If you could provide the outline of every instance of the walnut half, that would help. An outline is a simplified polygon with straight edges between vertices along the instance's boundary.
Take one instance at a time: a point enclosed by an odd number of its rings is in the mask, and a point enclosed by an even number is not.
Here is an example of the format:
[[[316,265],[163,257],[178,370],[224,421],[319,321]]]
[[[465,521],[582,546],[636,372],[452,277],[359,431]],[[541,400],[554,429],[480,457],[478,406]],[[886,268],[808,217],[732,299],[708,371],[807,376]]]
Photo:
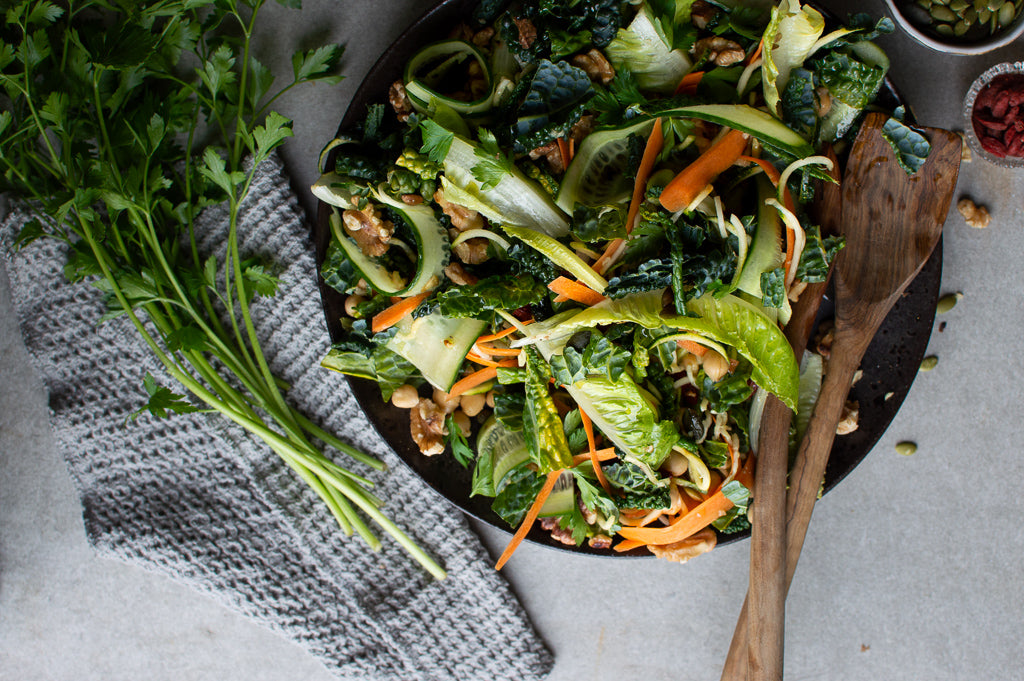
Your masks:
[[[445,448],[444,439],[445,431],[445,411],[433,400],[421,397],[419,401],[410,411],[410,431],[413,439],[424,455],[433,456],[442,453]]]
[[[706,528],[693,535],[678,542],[662,546],[654,545],[649,545],[649,549],[655,556],[674,562],[684,563],[700,555],[711,551],[717,543],[717,536],[712,528]]]
[[[394,225],[390,221],[386,221],[381,218],[375,206],[370,204],[362,210],[345,210],[342,215],[343,223],[346,231],[356,242],[362,252],[371,257],[383,255],[388,250],[391,237],[394,231]]]

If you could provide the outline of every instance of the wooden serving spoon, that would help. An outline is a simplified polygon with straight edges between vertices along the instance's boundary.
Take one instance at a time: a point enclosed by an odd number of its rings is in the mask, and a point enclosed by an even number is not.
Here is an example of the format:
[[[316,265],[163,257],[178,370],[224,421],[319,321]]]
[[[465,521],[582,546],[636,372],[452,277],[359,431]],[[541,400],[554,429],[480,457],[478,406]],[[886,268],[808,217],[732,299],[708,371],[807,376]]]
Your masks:
[[[842,224],[847,246],[838,254],[833,277],[836,303],[835,335],[825,380],[790,476],[790,487],[785,506],[786,551],[783,560],[774,562],[778,572],[751,583],[750,605],[757,613],[742,611],[721,678],[731,681],[782,679],[782,650],[785,596],[793,576],[852,379],[870,343],[892,306],[924,265],[938,241],[955,190],[962,144],[958,134],[939,129],[923,128],[932,148],[924,165],[911,176],[897,163],[896,152],[880,132],[887,118],[880,113],[868,114],[851,149],[842,186]],[[778,503],[759,505],[755,496],[755,520],[767,528],[781,526]],[[773,514],[768,518],[758,518],[761,513]]]

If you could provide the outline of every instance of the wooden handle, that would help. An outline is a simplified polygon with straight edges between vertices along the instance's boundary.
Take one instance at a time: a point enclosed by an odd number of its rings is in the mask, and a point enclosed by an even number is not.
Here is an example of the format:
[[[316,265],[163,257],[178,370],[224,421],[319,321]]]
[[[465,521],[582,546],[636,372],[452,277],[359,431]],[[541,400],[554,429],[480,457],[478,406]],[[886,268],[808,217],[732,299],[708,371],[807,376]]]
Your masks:
[[[825,470],[835,435],[835,429],[841,417],[852,379],[867,347],[859,338],[849,339],[842,335],[836,338],[818,402],[798,451],[790,477],[790,485],[786,501],[786,544],[784,577],[782,589],[783,599],[790,587]],[[752,633],[751,600],[756,590],[749,593],[742,606],[721,676],[722,681],[747,681],[749,671],[753,672],[748,655]],[[759,510],[754,510],[754,522],[758,521]]]
[[[757,468],[753,493],[749,590],[749,613],[747,624],[750,642],[748,649],[748,681],[778,681],[782,679],[786,583],[786,492],[790,425],[792,413],[774,394],[768,398],[763,414],[759,439]]]

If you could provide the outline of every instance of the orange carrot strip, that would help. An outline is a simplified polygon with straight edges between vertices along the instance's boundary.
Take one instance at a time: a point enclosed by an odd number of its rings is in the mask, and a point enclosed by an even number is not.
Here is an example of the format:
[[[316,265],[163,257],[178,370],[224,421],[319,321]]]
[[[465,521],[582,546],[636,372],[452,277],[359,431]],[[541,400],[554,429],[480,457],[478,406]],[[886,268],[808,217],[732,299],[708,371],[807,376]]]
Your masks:
[[[570,138],[568,147],[569,151],[569,163],[571,163],[574,157],[575,153],[575,138]]]
[[[644,543],[632,540],[621,540],[614,548],[615,551],[622,552],[645,546]]]
[[[580,412],[581,419],[587,438],[589,450],[589,457],[594,469],[595,474],[599,482],[606,493],[611,494],[611,489],[602,469],[597,455],[596,440],[592,421],[581,407]]]
[[[739,130],[730,129],[726,134],[689,165],[677,174],[661,193],[660,202],[665,209],[674,212],[684,209],[703,191],[705,187],[736,162],[746,148],[749,135]]]
[[[479,341],[476,345],[479,350],[486,354],[496,356],[516,357],[521,354],[522,350],[519,348],[501,348],[480,344]]]
[[[617,457],[614,446],[609,448],[599,449],[594,453],[598,460],[602,462],[611,460]],[[590,460],[590,453],[583,453],[573,457],[573,464],[574,466],[584,462]]]
[[[684,75],[673,93],[677,95],[685,93],[687,94],[691,94],[695,93],[697,88],[705,73],[704,71],[694,71]]]
[[[413,312],[418,305],[430,295],[430,292],[425,292],[417,295],[401,299],[397,302],[373,316],[371,323],[371,328],[374,333],[382,331],[394,325]]]
[[[764,44],[763,37],[759,42],[757,47],[747,60],[748,65],[756,61],[761,55],[763,50]]]
[[[471,352],[466,355],[466,359],[475,363],[478,364],[489,367],[499,367],[499,362],[485,358],[475,353]]]
[[[765,160],[748,156],[741,156],[740,160],[750,161],[758,164],[776,187],[778,187],[781,177],[779,172],[772,164]],[[786,252],[784,264],[784,271],[788,272],[791,266],[796,236],[794,231],[787,226],[786,231]],[[787,187],[783,187],[783,203],[786,208],[792,212],[795,212],[795,205],[791,193]]]
[[[568,142],[562,136],[557,139],[557,144],[561,158],[563,168],[567,168],[571,160]]]
[[[449,391],[449,396],[452,397],[458,396],[471,389],[489,380],[496,378],[497,374],[497,366],[487,366],[468,375],[456,382]]]
[[[567,298],[586,305],[594,305],[606,300],[605,296],[582,284],[576,281],[571,280],[563,276],[559,276],[548,284],[548,288],[554,292]]]
[[[609,243],[604,252],[591,266],[598,274],[604,274],[605,269],[610,265],[611,258],[616,254],[621,246],[625,241],[620,238],[616,238]]]
[[[476,343],[495,341],[508,336],[516,332],[518,330],[515,326],[510,326],[497,333],[479,336]]]
[[[527,513],[523,521],[495,565],[495,570],[500,570],[509,559],[528,533],[563,470],[556,470],[548,473],[545,482]]]
[[[679,347],[699,357],[703,356],[708,351],[708,347],[696,342],[688,340],[680,340],[678,343]]]
[[[631,201],[627,215],[626,224],[627,233],[631,231],[646,189],[647,182],[664,144],[663,121],[659,118],[655,122],[649,135],[636,176]]]

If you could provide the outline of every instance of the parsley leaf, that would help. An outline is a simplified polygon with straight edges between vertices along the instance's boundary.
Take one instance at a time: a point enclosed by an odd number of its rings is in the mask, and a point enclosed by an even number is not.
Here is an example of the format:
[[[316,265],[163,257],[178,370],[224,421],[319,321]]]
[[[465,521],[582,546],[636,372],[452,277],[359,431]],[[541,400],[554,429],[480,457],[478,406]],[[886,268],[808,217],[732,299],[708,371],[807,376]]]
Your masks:
[[[430,119],[426,119],[420,124],[423,142],[419,152],[427,154],[430,161],[439,164],[444,162],[454,138],[454,134]]]

